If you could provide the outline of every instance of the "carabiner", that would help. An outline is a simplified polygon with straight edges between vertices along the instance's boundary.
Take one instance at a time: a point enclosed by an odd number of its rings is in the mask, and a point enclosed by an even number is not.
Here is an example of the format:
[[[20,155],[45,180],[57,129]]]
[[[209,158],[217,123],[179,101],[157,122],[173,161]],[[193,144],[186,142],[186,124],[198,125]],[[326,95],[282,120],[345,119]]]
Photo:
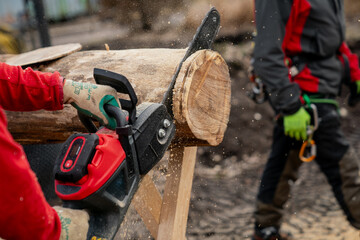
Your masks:
[[[310,162],[315,159],[316,155],[316,145],[314,140],[309,140],[311,141],[306,140],[302,145],[302,146],[299,153],[299,157],[301,161],[306,162]]]
[[[267,95],[264,88],[264,85],[261,79],[257,77],[254,76],[251,81],[253,85],[251,92],[249,93],[248,94],[249,97],[258,104],[264,103],[267,99]]]
[[[315,142],[313,139],[313,135],[315,131],[316,131],[319,125],[317,109],[315,104],[310,104],[310,108],[312,109],[313,113],[314,124],[312,127],[311,125],[307,127],[307,131],[308,139],[305,141],[303,143],[300,150],[299,155],[300,160],[305,162],[309,162],[315,159],[316,157],[316,153],[317,151]]]

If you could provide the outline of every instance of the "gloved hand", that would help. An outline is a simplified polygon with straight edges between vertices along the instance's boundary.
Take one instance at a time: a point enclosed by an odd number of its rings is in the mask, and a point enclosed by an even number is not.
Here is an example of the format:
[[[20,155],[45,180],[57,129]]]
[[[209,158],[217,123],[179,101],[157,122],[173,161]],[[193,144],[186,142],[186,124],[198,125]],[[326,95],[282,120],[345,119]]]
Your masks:
[[[302,106],[297,112],[291,115],[285,116],[284,117],[284,127],[285,135],[287,135],[294,139],[295,136],[296,140],[298,140],[303,139],[301,140],[306,140],[307,136],[307,127],[310,123],[310,115]]]
[[[348,99],[348,105],[352,107],[354,107],[360,100],[360,80],[357,80],[357,81],[350,83],[350,95]]]
[[[59,206],[55,206],[54,208],[58,215],[60,219],[61,223],[61,231],[60,240],[85,240],[87,237],[87,235],[89,227],[89,220],[90,218],[88,213],[84,210],[77,210],[68,208],[64,208]]]
[[[64,97],[64,104],[70,104],[83,113],[88,116],[97,119],[101,124],[106,126],[114,130],[116,126],[116,120],[107,115],[104,109],[104,104],[109,104],[120,108],[120,104],[118,99],[116,90],[109,86],[93,84],[85,82],[77,82],[70,80],[66,79],[63,87]]]
[[[357,91],[355,92],[358,94],[360,94],[360,80],[356,80],[355,82]]]

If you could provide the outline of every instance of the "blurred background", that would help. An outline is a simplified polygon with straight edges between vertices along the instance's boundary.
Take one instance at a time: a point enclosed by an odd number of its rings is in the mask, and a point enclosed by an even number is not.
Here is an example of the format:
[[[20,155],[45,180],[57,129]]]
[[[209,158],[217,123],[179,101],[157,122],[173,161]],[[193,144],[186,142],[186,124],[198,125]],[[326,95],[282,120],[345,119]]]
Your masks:
[[[252,2],[248,0],[228,1],[215,0],[211,1],[203,0],[192,1],[188,0],[155,0],[151,1],[135,0],[116,1],[112,0],[16,0],[10,1],[0,0],[0,16],[2,39],[2,53],[16,53],[31,50],[35,48],[72,42],[80,42],[86,49],[95,48],[107,41],[112,45],[112,49],[119,49],[137,45],[141,47],[170,46],[186,46],[188,41],[210,6],[217,6],[220,11],[224,13],[222,17],[223,25],[222,35],[234,36],[240,33],[239,28],[244,28],[244,24],[251,26],[252,12]],[[162,36],[160,41],[145,39],[141,40],[138,34],[150,33]],[[130,37],[135,40],[124,41],[122,39]],[[12,46],[3,47],[7,44]],[[147,43],[145,46],[140,43]]]
[[[0,18],[1,48],[3,53],[18,53],[42,47],[73,42],[80,42],[86,49],[99,47],[106,42],[112,43],[111,49],[121,49],[131,47],[172,47],[186,46],[193,33],[210,7],[215,6],[221,13],[222,27],[218,39],[236,42],[246,39],[246,35],[251,35],[254,26],[253,21],[253,0],[154,0],[150,1],[138,0],[16,0],[10,1],[0,0]],[[346,15],[349,22],[357,22],[360,8],[360,2],[355,0],[345,0]],[[157,35],[157,39],[151,39],[151,34],[147,35],[150,39],[139,39],[145,36],[144,33],[150,33]]]
[[[273,113],[268,104],[256,104],[246,96],[249,85],[247,74],[251,52],[251,40],[254,29],[253,8],[253,0],[100,0],[0,0],[0,54],[16,54],[47,46],[71,43],[81,43],[84,50],[104,50],[106,43],[111,50],[138,48],[186,48],[206,12],[214,5],[221,13],[221,28],[214,47],[224,58],[228,64],[232,81],[231,115],[223,143],[216,147],[199,147],[192,192],[187,232],[187,239],[249,239],[253,226],[252,217],[253,205],[261,173],[269,152],[272,134]],[[294,184],[292,199],[286,206],[287,212],[284,228],[290,231],[299,239],[345,239],[344,235],[350,228],[338,206],[324,177],[313,162],[302,166],[299,180]],[[360,0],[344,0],[346,9],[347,30],[346,39],[352,51],[360,55]],[[359,110],[355,108],[348,108],[346,104],[348,90],[344,89],[339,99],[344,131],[360,154]],[[151,239],[150,235],[134,210],[131,207],[117,239]]]

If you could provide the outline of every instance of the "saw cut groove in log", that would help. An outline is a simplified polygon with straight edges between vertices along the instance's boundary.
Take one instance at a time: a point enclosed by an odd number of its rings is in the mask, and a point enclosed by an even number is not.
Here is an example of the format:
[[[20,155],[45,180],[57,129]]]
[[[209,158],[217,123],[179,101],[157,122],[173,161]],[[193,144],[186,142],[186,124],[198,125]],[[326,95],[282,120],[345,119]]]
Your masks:
[[[202,50],[191,55],[184,63],[175,84],[173,103],[177,133],[174,141],[181,142],[188,146],[203,145],[216,145],[221,142],[228,121],[230,108],[230,79],[227,65],[219,53],[208,50]],[[134,49],[130,50],[104,51],[80,51],[50,63],[41,70],[51,72],[57,71],[66,79],[81,81],[94,82],[93,75],[93,68],[100,68],[124,75],[131,83],[138,97],[138,104],[146,102],[160,103],[171,81],[176,68],[185,54],[187,49]],[[27,112],[7,112],[9,123],[9,130],[17,141],[23,144],[58,142],[64,142],[73,132],[85,132],[84,128],[78,119],[76,110],[70,106],[65,106],[64,110],[52,112],[45,111]]]

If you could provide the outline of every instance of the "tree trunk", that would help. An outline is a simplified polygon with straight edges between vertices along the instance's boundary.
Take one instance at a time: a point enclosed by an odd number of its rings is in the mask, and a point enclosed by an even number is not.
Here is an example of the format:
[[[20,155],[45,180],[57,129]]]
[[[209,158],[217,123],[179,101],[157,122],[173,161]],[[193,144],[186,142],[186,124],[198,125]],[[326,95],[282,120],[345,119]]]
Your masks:
[[[221,56],[216,52],[208,50],[202,50],[193,54],[184,62],[174,88],[173,109],[177,130],[175,141],[180,141],[184,144],[191,145],[218,145],[222,140],[228,121],[230,109],[230,79],[227,65]],[[99,68],[119,73],[127,77],[131,83],[138,97],[139,103],[148,102],[161,102],[177,66],[185,54],[186,49],[135,49],[133,50],[107,51],[84,51],[75,53],[54,62],[41,70],[49,72],[58,71],[63,77],[77,81],[83,81],[94,82],[93,75],[93,68]],[[75,109],[66,105],[62,111],[49,112],[45,111],[27,112],[7,112],[9,123],[9,129],[16,140],[23,144],[30,143],[60,142],[76,131],[82,132],[86,131],[78,119]]]

